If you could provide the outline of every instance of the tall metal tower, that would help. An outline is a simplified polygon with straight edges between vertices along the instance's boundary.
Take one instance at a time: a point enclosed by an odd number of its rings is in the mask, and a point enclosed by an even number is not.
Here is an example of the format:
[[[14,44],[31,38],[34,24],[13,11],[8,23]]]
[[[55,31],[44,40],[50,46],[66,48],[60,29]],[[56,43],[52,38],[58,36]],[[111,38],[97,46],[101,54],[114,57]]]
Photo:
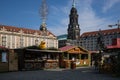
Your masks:
[[[40,26],[40,30],[43,31],[47,29],[46,26],[46,21],[48,13],[48,7],[46,1],[47,0],[42,0],[42,1],[39,12],[40,16],[42,20],[42,25]]]
[[[42,0],[42,1],[39,12],[40,15],[43,23],[45,23],[47,18],[48,12],[48,7],[46,3],[46,0]]]

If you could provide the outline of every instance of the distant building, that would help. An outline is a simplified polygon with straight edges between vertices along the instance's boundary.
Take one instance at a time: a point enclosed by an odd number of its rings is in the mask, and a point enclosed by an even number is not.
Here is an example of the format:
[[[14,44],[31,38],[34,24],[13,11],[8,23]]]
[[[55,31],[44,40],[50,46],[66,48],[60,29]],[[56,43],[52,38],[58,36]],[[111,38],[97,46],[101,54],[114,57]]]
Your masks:
[[[117,38],[112,40],[112,44],[107,46],[105,52],[107,53],[103,55],[108,57],[113,56],[119,56],[116,58],[120,58],[120,38]]]
[[[67,38],[67,34],[65,34],[57,36],[57,39],[60,40],[66,40]]]
[[[65,46],[66,46],[67,38],[67,34],[65,34],[57,36],[58,42],[59,43],[58,46],[59,48]]]
[[[80,46],[81,46],[90,51],[98,51],[99,50],[98,47],[98,41],[97,43],[98,39],[98,33],[100,32],[102,34],[103,38],[103,40],[102,40],[104,44],[104,48],[105,47],[112,44],[112,40],[116,38],[120,38],[120,28],[114,28],[116,29],[111,29],[98,31],[88,32],[83,33],[80,38]]]
[[[47,48],[50,47],[58,48],[58,41],[56,36],[46,29],[46,30],[45,32],[41,30],[34,30],[25,28],[20,28],[11,26],[1,25],[0,26],[0,46],[4,46],[4,47],[12,49],[25,47],[30,46],[37,45],[41,44],[39,43],[44,40],[46,42],[46,46]],[[42,26],[43,24],[41,25],[40,29],[42,29],[41,27],[43,27],[44,30],[44,27]]]
[[[108,45],[107,48],[108,49],[119,49],[120,51],[119,47],[120,49],[120,38],[116,38],[112,40],[112,45]]]

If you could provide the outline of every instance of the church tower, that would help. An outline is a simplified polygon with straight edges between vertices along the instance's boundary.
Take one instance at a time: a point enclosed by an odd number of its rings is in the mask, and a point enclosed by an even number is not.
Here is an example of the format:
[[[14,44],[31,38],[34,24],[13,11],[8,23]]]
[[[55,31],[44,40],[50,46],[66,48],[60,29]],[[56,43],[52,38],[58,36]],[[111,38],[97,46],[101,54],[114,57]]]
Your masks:
[[[68,33],[67,39],[75,40],[79,40],[80,34],[80,30],[78,22],[78,18],[77,9],[75,7],[75,1],[73,0],[73,2],[72,7],[70,13],[69,18],[68,31],[67,29]]]

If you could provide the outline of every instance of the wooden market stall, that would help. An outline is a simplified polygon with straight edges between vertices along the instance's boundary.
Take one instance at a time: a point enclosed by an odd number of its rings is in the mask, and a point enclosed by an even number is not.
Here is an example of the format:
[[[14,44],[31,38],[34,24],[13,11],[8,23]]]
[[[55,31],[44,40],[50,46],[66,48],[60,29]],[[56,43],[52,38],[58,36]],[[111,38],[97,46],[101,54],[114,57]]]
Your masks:
[[[0,72],[4,72],[9,71],[8,56],[9,56],[8,51],[8,49],[2,46],[0,46]]]
[[[45,69],[58,68],[59,66],[59,57],[61,53],[61,51],[53,50],[45,50],[31,49],[24,49],[22,50],[16,50],[18,54],[18,66],[19,70],[32,70]]]
[[[102,60],[103,62],[101,72],[107,73],[111,73],[120,72],[120,38],[115,38],[117,39],[113,39],[112,45],[109,45],[107,46],[105,51],[103,52],[105,52],[102,57],[103,59]]]
[[[89,66],[90,64],[90,56],[89,52],[81,47],[73,46],[65,46],[58,49],[62,51],[63,51],[62,58],[60,62],[61,62],[60,65],[61,63],[61,67],[69,68],[73,65],[70,65],[74,62],[76,67],[77,65],[78,67],[83,66]]]
[[[18,71],[18,57],[17,53],[14,52],[14,49],[9,49],[9,63],[8,61],[9,65],[9,71]]]

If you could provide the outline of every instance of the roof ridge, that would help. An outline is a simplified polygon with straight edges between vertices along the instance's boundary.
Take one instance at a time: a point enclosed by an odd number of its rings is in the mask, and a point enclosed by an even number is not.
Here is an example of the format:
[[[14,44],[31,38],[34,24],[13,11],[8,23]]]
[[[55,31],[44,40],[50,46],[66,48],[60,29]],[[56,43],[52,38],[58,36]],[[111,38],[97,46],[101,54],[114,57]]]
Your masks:
[[[120,32],[120,28],[115,28],[111,29],[101,30],[102,34],[103,33],[115,32],[118,31],[116,32]],[[96,34],[100,31],[92,31],[90,32],[86,32],[81,35],[82,36],[87,35]]]
[[[0,25],[1,26],[14,28],[23,29],[35,30],[35,29],[28,28],[20,27],[13,26],[7,25]],[[39,31],[40,30],[38,30],[38,31]],[[37,31],[37,30],[36,30],[36,31]]]
[[[59,48],[59,50],[64,51],[64,52],[76,47],[76,46],[69,45]],[[65,48],[68,48],[68,49],[65,49]],[[64,49],[65,49],[65,50]]]
[[[27,30],[36,32],[40,32],[42,31],[38,30],[27,28],[25,28],[21,27],[23,28],[19,27],[6,25],[1,25],[0,23],[0,27],[12,28],[13,30],[13,28],[18,29]],[[47,30],[47,31],[55,37],[56,37],[51,31]]]

